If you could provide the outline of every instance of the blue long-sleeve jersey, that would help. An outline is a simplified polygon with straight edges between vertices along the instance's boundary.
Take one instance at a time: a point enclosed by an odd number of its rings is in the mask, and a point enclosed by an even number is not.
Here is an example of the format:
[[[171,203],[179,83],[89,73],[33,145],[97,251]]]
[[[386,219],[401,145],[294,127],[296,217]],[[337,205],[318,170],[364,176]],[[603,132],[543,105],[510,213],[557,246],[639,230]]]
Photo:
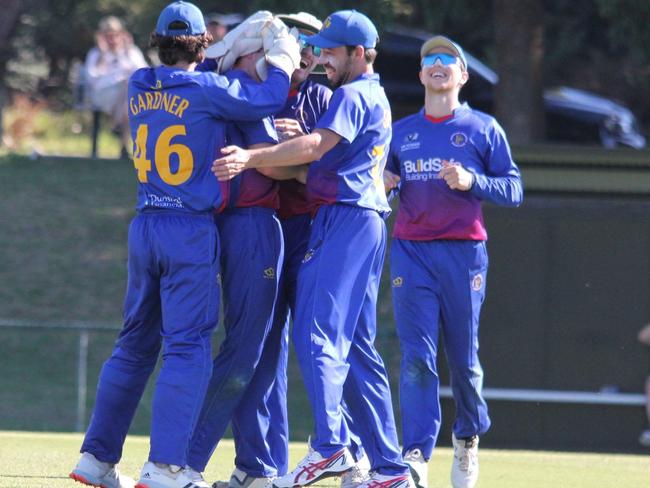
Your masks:
[[[504,131],[493,117],[475,110],[465,104],[455,110],[451,117],[435,120],[426,116],[424,110],[396,122],[393,127],[393,137],[386,169],[401,176],[400,205],[394,230],[394,236],[402,239],[417,240],[455,239],[482,240],[487,239],[480,201],[487,200],[499,205],[519,206],[523,199],[523,189],[519,169],[513,160]],[[445,164],[459,164],[474,174],[474,180],[470,191],[452,190],[438,174]]]
[[[206,212],[222,207],[223,198],[218,181],[210,170],[212,162],[225,144],[227,123],[231,121],[254,121],[276,113],[284,106],[289,88],[289,77],[279,69],[270,67],[268,79],[262,84],[245,84],[236,79],[229,79],[211,72],[186,71],[165,66],[154,68],[143,68],[134,73],[129,81],[128,100],[129,117],[134,146],[134,163],[139,184],[137,207],[139,211],[149,208],[191,212]]]

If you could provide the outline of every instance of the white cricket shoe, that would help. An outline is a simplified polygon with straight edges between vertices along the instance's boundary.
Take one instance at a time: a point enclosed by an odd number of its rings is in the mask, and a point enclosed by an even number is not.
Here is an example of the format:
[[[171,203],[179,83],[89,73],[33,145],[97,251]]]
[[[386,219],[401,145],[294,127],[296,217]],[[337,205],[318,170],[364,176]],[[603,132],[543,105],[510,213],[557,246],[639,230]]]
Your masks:
[[[203,479],[201,474],[191,469],[184,469],[179,466],[149,462],[146,462],[142,469],[140,479],[134,488],[209,488],[209,486]]]
[[[346,447],[326,458],[310,447],[307,455],[300,461],[295,469],[289,473],[281,477],[275,478],[272,485],[277,488],[289,488],[299,486],[307,486],[322,479],[334,476],[338,476],[352,468],[355,464],[352,455]]]
[[[452,439],[454,450],[454,455],[451,472],[451,481],[453,488],[473,488],[477,482],[479,473],[478,450],[479,438],[477,435],[467,439],[458,439],[452,432]]]
[[[368,457],[364,452],[364,454],[351,469],[343,473],[341,479],[340,488],[356,488],[368,480],[370,476],[369,472],[371,467]]]
[[[428,464],[419,448],[415,448],[408,451],[404,456],[404,460],[407,464],[416,487],[419,488],[428,488]]]
[[[358,487],[361,488],[414,488],[413,480],[409,474],[395,475],[382,475],[373,471],[369,478]]]
[[[217,481],[212,484],[212,488],[271,488],[273,483],[274,477],[255,477],[251,476],[242,470],[236,467],[233,472],[229,481]]]
[[[639,442],[642,446],[646,447],[650,447],[650,429],[647,429],[642,432],[639,437]]]
[[[78,482],[91,486],[105,488],[133,488],[135,483],[133,479],[123,475],[119,471],[116,465],[99,461],[90,453],[84,452],[76,466],[68,476]]]

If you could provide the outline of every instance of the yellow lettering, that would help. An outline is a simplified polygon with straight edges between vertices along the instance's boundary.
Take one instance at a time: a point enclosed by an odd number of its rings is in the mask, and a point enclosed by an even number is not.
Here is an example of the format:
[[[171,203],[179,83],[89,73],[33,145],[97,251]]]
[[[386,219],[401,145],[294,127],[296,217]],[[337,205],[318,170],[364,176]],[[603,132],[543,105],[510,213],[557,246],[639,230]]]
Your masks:
[[[140,111],[146,110],[146,104],[144,99],[142,95],[140,93],[138,96],[138,106]]]
[[[145,96],[147,105],[147,109],[150,110],[152,109],[153,95],[149,92],[145,92]]]
[[[159,92],[155,92],[154,95],[154,101],[152,107],[152,108],[157,110],[158,109],[160,108],[162,100],[162,94]]]
[[[169,113],[174,114],[175,110],[176,110],[176,106],[180,97],[178,95],[174,95],[171,102],[170,107],[168,110]]]
[[[170,110],[170,97],[168,93],[163,93],[163,95],[162,104],[165,111],[169,112]]]
[[[138,110],[136,105],[134,101],[134,97],[131,97],[129,101],[129,105],[130,109],[132,115],[136,115],[138,114]]]
[[[182,118],[183,114],[183,112],[189,105],[189,101],[186,99],[182,99],[177,108],[175,112],[176,117]]]

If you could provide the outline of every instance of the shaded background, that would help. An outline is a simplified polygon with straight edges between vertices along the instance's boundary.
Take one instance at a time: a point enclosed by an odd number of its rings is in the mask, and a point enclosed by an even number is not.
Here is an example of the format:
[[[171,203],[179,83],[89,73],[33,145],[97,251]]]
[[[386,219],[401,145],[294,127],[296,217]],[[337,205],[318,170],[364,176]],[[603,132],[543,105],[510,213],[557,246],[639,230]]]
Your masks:
[[[515,147],[515,158],[521,165],[527,194],[523,207],[515,210],[485,206],[491,261],[481,340],[487,387],[640,393],[648,366],[647,352],[635,340],[637,330],[650,318],[650,159],[649,152],[537,146],[543,132],[540,103],[542,87],[561,84],[582,88],[625,102],[638,117],[646,136],[650,125],[650,2],[641,0],[453,1],[373,1],[355,4],[380,24],[380,31],[396,24],[450,35],[474,55],[494,67],[501,79],[496,97],[496,112]],[[126,273],[126,230],[133,211],[135,184],[130,161],[21,157],[0,147],[0,317],[25,325],[70,324],[119,326]],[[75,71],[91,45],[98,20],[109,13],[122,16],[142,49],[165,0],[3,0],[0,21],[0,104],[30,115],[29,108],[42,105],[64,114],[71,108]],[[0,429],[67,431],[76,427],[78,331],[20,327],[0,328]],[[495,426],[481,442],[486,446],[635,451],[638,432],[646,426],[642,407],[615,407],[492,401],[490,405]],[[382,286],[379,310],[378,345],[388,365],[393,386],[398,376],[399,353],[388,286]],[[90,333],[86,407],[90,413],[98,371],[111,349],[116,331]],[[300,377],[292,362],[290,394],[293,438],[304,441],[312,426]],[[197,2],[204,11],[295,11],[294,2]],[[349,3],[304,1],[300,8],[322,16]],[[133,432],[148,432],[150,388],[139,410]],[[453,405],[445,399],[442,444],[448,444]],[[20,94],[30,102],[17,106]]]
[[[541,98],[543,86],[565,85],[586,89],[624,102],[638,116],[647,136],[650,120],[650,99],[647,95],[650,81],[650,2],[643,0],[496,0],[481,2],[466,0],[445,0],[434,2],[427,0],[362,0],[353,5],[368,14],[383,29],[399,24],[415,29],[446,33],[480,59],[495,68],[501,79],[496,94],[496,114],[513,142],[518,144],[539,141],[544,133]],[[5,88],[5,102],[14,91],[27,92],[46,101],[54,107],[70,106],[70,85],[76,65],[93,45],[93,35],[99,19],[104,15],[113,14],[122,17],[133,34],[137,45],[144,50],[160,9],[167,4],[166,0],[3,0],[0,24],[0,87]],[[205,13],[213,11],[250,13],[262,7],[276,12],[296,10],[295,2],[262,0],[249,2],[196,0]],[[305,0],[299,8],[323,17],[337,9],[350,7],[349,3],[341,1],[326,2]]]

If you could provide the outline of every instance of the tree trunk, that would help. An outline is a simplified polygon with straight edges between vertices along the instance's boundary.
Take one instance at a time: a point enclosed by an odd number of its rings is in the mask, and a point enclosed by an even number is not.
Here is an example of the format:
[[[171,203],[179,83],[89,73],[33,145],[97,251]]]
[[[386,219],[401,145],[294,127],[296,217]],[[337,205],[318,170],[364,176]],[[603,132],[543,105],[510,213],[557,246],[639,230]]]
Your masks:
[[[495,95],[495,112],[499,121],[505,129],[512,144],[526,144],[543,140],[545,133],[542,79],[544,49],[543,45],[544,27],[542,0],[494,0],[495,45],[499,80]]]
[[[21,13],[24,7],[24,0],[3,0],[2,5],[2,15],[0,15],[0,146],[2,145],[3,135],[2,133],[3,109],[6,102],[6,88],[5,84],[6,70],[6,65],[12,54],[11,45],[11,39],[17,25]]]

